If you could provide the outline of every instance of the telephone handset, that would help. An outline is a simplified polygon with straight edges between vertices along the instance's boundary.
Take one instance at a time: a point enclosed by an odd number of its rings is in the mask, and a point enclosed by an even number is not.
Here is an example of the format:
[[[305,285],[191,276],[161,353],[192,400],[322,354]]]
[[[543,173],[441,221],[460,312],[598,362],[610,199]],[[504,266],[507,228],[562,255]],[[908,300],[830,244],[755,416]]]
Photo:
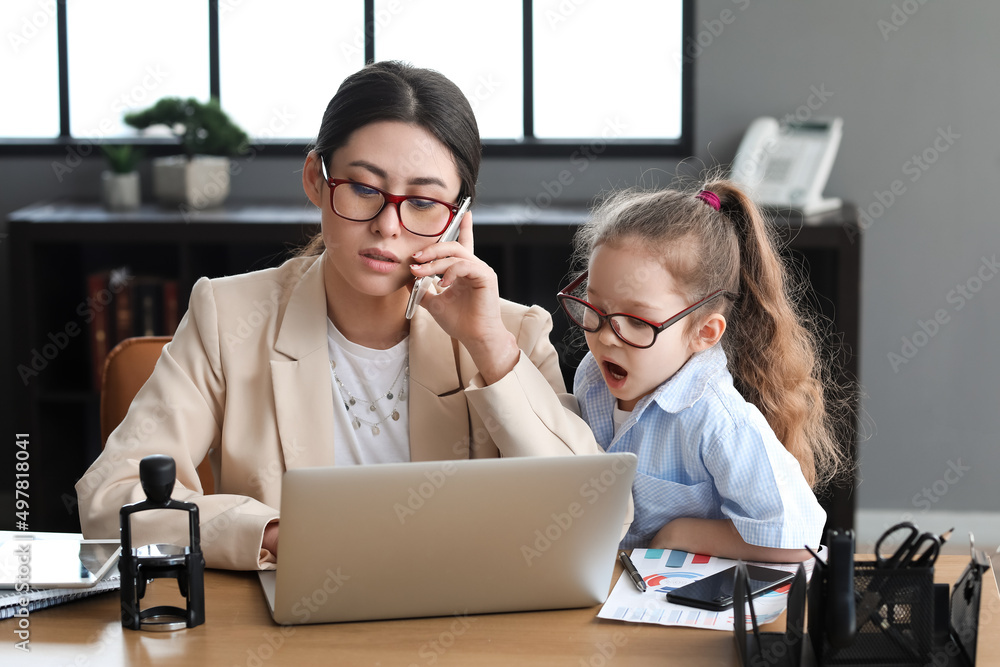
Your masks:
[[[731,179],[747,188],[758,204],[778,208],[789,208],[800,211],[806,215],[832,210],[841,207],[840,198],[824,198],[822,193],[827,181],[840,144],[843,123],[840,117],[814,119],[804,122],[790,122],[782,126],[774,117],[759,117],[750,124],[739,147],[732,166]]]
[[[405,313],[405,319],[411,319],[421,301],[432,284],[432,276],[425,276],[415,279]],[[459,235],[461,222],[471,205],[471,197],[465,197],[452,219],[452,223],[437,241],[440,242],[456,241]]]

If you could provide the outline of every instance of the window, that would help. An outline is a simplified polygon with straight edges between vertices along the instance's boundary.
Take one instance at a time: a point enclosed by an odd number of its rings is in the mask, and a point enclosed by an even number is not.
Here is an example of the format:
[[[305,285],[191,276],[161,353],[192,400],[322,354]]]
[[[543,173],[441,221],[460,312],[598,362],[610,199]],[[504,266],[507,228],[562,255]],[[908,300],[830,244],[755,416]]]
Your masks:
[[[492,0],[488,3],[448,0],[142,0],[5,0],[0,18],[6,45],[0,51],[0,85],[25,103],[11,105],[0,119],[0,150],[34,150],[132,136],[121,116],[167,95],[219,98],[224,109],[256,142],[278,155],[283,149],[297,153],[313,138],[327,103],[344,77],[372,59],[399,59],[441,71],[462,88],[474,108],[488,155],[567,155],[584,142],[602,141],[606,155],[688,155],[692,132],[692,59],[681,53],[691,37],[692,0]]]

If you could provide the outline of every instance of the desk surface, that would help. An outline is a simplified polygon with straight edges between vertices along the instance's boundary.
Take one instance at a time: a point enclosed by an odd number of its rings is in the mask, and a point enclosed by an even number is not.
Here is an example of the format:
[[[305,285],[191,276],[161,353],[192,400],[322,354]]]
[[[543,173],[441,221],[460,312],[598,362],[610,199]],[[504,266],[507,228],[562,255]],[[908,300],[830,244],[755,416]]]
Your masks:
[[[335,664],[340,665],[489,665],[525,667],[531,665],[613,666],[669,664],[671,655],[683,659],[683,664],[738,665],[732,633],[610,621],[595,618],[599,607],[571,610],[373,622],[283,627],[272,623],[255,573],[212,571],[206,573],[206,625],[173,633],[123,631],[119,621],[119,595],[109,593],[30,614],[30,655],[14,649],[15,620],[0,621],[0,663],[7,665],[97,665],[110,667],[119,665],[242,666]],[[987,573],[980,616],[978,665],[1000,665],[1000,602],[993,570]],[[968,556],[941,556],[934,579],[954,584],[968,560]],[[153,585],[171,588],[173,582],[158,579]]]

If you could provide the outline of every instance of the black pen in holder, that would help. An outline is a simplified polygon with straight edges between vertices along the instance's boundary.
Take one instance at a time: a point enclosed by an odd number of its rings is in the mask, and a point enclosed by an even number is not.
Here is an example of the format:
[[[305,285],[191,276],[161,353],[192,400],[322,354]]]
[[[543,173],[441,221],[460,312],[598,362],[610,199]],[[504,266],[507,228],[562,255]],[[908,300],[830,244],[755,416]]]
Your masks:
[[[734,633],[741,667],[755,667],[762,664],[774,667],[799,667],[803,664],[804,650],[803,638],[805,633],[804,622],[806,603],[807,579],[804,566],[799,564],[788,593],[788,604],[786,616],[786,630],[782,632],[761,632],[757,620],[746,565],[741,560],[736,567],[736,575],[734,585]],[[751,631],[746,630],[746,618],[751,621]]]
[[[198,626],[205,622],[204,587],[204,573],[205,563],[200,547],[199,511],[197,505],[171,499],[176,473],[175,462],[170,456],[152,455],[140,460],[140,480],[147,500],[123,506],[120,512],[120,524],[122,548],[119,564],[121,579],[121,617],[123,626],[135,630],[168,631]],[[130,516],[138,512],[151,509],[187,511],[189,520],[189,546],[185,547],[169,544],[149,544],[136,549],[132,548]],[[140,611],[140,601],[145,596],[147,581],[156,578],[176,578],[181,595],[187,600],[187,609],[171,606],[158,606]]]

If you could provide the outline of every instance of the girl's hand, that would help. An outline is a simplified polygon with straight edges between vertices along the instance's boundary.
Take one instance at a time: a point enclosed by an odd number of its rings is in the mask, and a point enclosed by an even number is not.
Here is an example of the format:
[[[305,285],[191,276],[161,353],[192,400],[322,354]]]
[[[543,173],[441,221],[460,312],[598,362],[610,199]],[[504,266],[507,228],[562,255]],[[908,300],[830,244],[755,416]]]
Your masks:
[[[520,355],[514,336],[504,327],[500,317],[500,301],[497,276],[494,270],[473,253],[472,213],[467,213],[461,221],[458,241],[432,244],[412,256],[411,271],[415,277],[442,275],[437,289],[448,288],[438,294],[430,289],[421,302],[421,306],[427,309],[445,332],[459,341],[467,348],[488,385],[500,379],[512,370]]]

